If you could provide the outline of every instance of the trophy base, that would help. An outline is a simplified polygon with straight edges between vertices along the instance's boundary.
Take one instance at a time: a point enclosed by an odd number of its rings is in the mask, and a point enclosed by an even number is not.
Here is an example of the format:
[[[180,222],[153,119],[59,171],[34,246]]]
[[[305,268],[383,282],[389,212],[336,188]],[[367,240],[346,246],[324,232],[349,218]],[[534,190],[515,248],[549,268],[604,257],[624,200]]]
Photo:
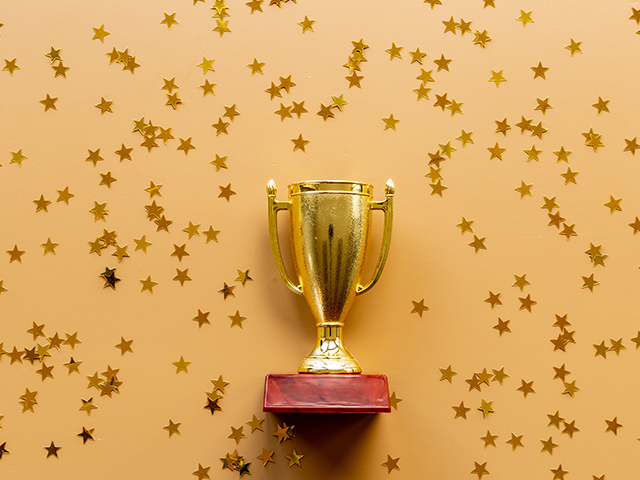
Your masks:
[[[269,374],[265,380],[265,389],[263,411],[278,413],[368,413],[387,413],[391,411],[389,400],[388,383],[386,375],[339,374],[335,375]]]

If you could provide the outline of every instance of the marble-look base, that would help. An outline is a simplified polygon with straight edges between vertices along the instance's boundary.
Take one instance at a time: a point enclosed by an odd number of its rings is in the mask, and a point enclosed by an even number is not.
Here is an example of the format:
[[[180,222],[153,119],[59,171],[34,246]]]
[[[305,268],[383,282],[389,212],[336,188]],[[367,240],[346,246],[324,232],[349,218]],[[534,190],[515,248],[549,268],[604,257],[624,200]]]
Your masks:
[[[265,380],[265,390],[263,412],[333,413],[385,413],[390,412],[390,407],[387,377],[383,375],[343,374],[268,374]]]

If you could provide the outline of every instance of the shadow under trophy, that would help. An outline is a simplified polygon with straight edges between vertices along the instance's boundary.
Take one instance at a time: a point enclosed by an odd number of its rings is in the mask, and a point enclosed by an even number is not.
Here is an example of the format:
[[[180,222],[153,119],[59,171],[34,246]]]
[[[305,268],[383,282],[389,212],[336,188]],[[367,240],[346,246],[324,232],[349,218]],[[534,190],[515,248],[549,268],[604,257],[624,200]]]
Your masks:
[[[272,179],[267,186],[270,242],[278,271],[289,289],[305,298],[316,321],[317,339],[315,347],[298,368],[298,374],[268,374],[265,385],[264,411],[277,412],[338,413],[374,413],[390,411],[387,377],[383,375],[363,375],[360,365],[344,346],[342,332],[344,321],[355,297],[370,290],[380,277],[388,255],[392,231],[394,183],[388,180],[383,201],[373,201],[373,186],[365,183],[346,181],[312,181],[290,184],[288,201],[276,201],[277,187]],[[384,230],[380,255],[371,279],[363,285],[361,280],[370,234],[373,209],[384,211]],[[280,210],[289,210],[291,242],[297,282],[290,277],[284,265],[278,239],[277,214]]]

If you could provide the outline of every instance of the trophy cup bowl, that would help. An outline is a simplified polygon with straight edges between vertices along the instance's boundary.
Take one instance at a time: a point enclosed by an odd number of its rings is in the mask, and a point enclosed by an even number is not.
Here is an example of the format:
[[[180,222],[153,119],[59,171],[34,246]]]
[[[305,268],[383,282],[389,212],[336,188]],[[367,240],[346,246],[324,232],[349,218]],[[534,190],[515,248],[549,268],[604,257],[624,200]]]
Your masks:
[[[342,333],[345,318],[356,296],[371,289],[382,273],[390,245],[395,187],[390,179],[385,187],[386,198],[382,201],[373,201],[373,186],[365,183],[346,181],[309,181],[290,184],[288,202],[276,201],[277,188],[273,179],[267,184],[270,241],[277,268],[285,284],[295,293],[304,296],[316,321],[317,339],[315,347],[299,366],[298,373],[351,374],[361,373],[362,369],[355,358],[350,354],[343,344]],[[382,244],[379,258],[370,281],[362,286],[361,277],[366,256],[371,227],[372,210],[383,210],[385,217]],[[289,210],[291,243],[297,282],[292,281],[284,265],[278,239],[277,214],[279,210]]]

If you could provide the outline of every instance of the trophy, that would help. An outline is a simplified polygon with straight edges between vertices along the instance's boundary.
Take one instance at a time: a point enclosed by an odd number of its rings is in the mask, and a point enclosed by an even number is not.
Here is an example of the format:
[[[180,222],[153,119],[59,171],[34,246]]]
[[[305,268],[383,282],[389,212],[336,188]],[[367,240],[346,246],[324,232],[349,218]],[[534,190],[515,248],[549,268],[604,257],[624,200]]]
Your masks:
[[[366,183],[328,180],[294,183],[289,186],[289,200],[285,202],[276,200],[276,184],[272,179],[267,186],[269,213],[269,237],[278,272],[289,289],[305,298],[316,321],[317,333],[316,346],[298,367],[298,374],[324,374],[320,375],[267,375],[265,386],[264,411],[270,412],[357,413],[390,412],[388,378],[383,375],[364,375],[357,361],[344,346],[342,332],[345,318],[356,296],[369,291],[379,279],[389,252],[395,188],[391,180],[387,181],[385,190],[386,198],[382,201],[373,201],[373,186]],[[371,279],[363,285],[361,281],[371,226],[372,210],[382,210],[384,214],[384,230],[380,255]],[[297,282],[293,280],[285,268],[278,240],[277,214],[281,210],[289,210],[289,223]]]

